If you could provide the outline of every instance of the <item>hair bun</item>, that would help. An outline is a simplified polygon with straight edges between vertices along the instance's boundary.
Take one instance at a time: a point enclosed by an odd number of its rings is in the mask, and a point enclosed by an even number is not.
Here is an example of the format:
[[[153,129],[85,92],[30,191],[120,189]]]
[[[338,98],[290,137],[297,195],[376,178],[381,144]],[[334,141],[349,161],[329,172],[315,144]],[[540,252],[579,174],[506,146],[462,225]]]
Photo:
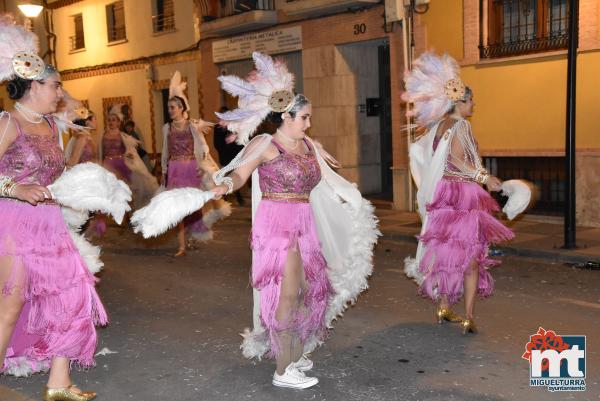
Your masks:
[[[18,100],[22,98],[27,90],[31,87],[31,82],[18,77],[16,77],[8,82],[6,86],[7,91],[10,99],[14,100]]]

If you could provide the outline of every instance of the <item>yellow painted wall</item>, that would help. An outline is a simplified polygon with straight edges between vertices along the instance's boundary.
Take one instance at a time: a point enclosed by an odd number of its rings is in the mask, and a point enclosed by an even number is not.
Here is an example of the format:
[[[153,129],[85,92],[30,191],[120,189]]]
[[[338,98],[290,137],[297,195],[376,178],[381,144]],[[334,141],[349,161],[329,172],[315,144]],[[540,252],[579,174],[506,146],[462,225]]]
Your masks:
[[[463,23],[463,0],[430,0],[429,8],[426,13],[415,16],[415,23],[420,27],[424,27],[426,31],[427,48],[432,49],[439,53],[446,52],[457,60],[463,59],[463,45],[462,41]]]
[[[483,154],[501,151],[530,153],[534,151],[561,151],[565,142],[566,82],[567,66],[566,55],[547,57],[542,56],[535,58],[469,65],[462,68],[462,78],[474,91],[476,105],[472,123]],[[600,50],[580,53],[578,57],[577,112],[577,149],[600,149],[599,129],[600,101]],[[429,12],[419,17],[417,29],[424,27],[426,44],[421,48],[434,48],[438,53],[447,52],[461,61],[463,34],[462,19],[455,14],[462,13],[463,0],[431,0]]]
[[[152,2],[148,0],[128,0],[124,2],[125,12],[127,42],[114,45],[108,45],[105,6],[113,1],[107,0],[86,0],[55,10],[53,15],[55,31],[58,38],[56,47],[58,67],[62,70],[132,59],[187,48],[195,43],[195,34],[193,22],[193,1],[174,1],[176,29],[174,32],[155,35],[152,28]],[[83,14],[84,32],[86,50],[70,54],[70,44],[69,37],[74,34],[73,22],[71,17],[79,13]]]

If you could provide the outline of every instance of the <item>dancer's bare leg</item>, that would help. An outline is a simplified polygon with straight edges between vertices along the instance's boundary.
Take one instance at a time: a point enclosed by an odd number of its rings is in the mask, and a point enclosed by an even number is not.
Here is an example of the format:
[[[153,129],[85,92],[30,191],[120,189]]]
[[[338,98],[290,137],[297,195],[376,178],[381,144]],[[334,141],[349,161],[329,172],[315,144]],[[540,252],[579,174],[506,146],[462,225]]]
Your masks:
[[[13,257],[3,256],[0,259],[0,369],[4,361],[8,345],[16,323],[18,319],[24,304],[23,290],[24,280],[24,267],[19,264],[13,267]],[[2,294],[3,290],[11,277],[14,273],[13,279],[16,281],[12,283],[10,290],[7,294]]]
[[[302,292],[304,273],[301,257],[297,246],[293,246],[288,252],[285,264],[278,305],[276,312],[276,316],[277,322],[285,326],[294,318],[298,308],[299,297]],[[277,366],[277,372],[280,376],[284,373],[287,366],[294,362],[293,355],[295,348],[304,346],[298,341],[294,341],[294,334],[287,330],[283,330],[278,334],[278,338],[280,349],[280,355],[276,358]]]
[[[464,287],[465,307],[466,319],[473,319],[474,313],[474,308],[478,286],[479,277],[479,273],[478,266],[476,261],[472,261],[464,276]]]
[[[177,234],[178,246],[178,250],[176,256],[180,256],[180,254],[185,253],[186,248],[185,237],[185,227],[183,222],[182,222],[178,225]]]

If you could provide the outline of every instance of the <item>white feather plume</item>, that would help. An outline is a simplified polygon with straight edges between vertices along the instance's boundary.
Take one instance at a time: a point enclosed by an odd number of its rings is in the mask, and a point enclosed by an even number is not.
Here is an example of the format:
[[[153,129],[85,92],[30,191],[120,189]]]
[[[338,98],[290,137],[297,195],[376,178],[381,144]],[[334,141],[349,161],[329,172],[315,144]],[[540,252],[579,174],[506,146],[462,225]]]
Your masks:
[[[459,79],[460,68],[457,62],[453,58],[446,54],[439,57],[432,52],[425,52],[414,61],[412,70],[406,71],[404,75],[405,91],[402,95],[403,100],[413,104],[413,108],[406,114],[416,118],[417,123],[421,126],[426,127],[442,118],[450,109],[453,103],[448,97],[445,92],[445,86],[448,81],[455,79]]]
[[[186,111],[190,109],[189,102],[185,94],[185,90],[187,87],[187,82],[183,81],[180,71],[175,71],[170,81],[169,92],[169,98],[177,96],[183,99],[186,107]]]
[[[12,60],[16,53],[24,51],[35,54],[38,54],[38,38],[34,33],[27,30],[22,25],[17,25],[13,17],[7,14],[0,17],[0,82],[12,79],[15,75],[12,64]]]
[[[532,193],[530,184],[523,180],[508,180],[501,183],[502,193],[509,198],[502,210],[511,221],[518,215],[522,213],[530,204]]]
[[[257,69],[250,73],[245,81],[238,77],[230,75],[218,77],[223,89],[232,95],[238,97],[238,108],[224,113],[216,113],[220,120],[220,124],[227,127],[231,131],[237,134],[236,143],[245,145],[261,123],[271,111],[268,102],[270,97],[274,92],[282,90],[293,91],[294,83],[294,75],[290,73],[285,64],[282,60],[274,60],[269,56],[255,51],[252,56]]]
[[[131,201],[131,189],[122,181],[118,180],[114,174],[94,163],[83,163],[65,171],[55,182],[48,187],[54,199],[63,206],[67,206],[77,210],[97,211],[112,215],[117,223],[121,223],[125,213],[131,209],[128,203]]]
[[[214,193],[210,191],[205,191],[195,188],[178,188],[161,192],[153,198],[148,205],[136,211],[130,219],[136,233],[141,232],[144,238],[157,236],[176,226],[187,216],[202,208],[206,202],[214,198]]]
[[[93,274],[97,273],[103,268],[104,264],[100,259],[100,255],[101,251],[100,247],[96,246],[92,244],[80,233],[69,230],[69,234],[70,234],[73,241],[84,261],[89,271]]]

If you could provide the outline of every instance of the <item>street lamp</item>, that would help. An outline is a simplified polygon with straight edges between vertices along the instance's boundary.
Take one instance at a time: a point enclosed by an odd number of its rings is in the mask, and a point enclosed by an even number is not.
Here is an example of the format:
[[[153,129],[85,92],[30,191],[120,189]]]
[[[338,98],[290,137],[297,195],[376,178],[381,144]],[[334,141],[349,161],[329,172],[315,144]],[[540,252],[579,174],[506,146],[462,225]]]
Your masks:
[[[43,10],[43,6],[38,3],[40,2],[26,2],[18,5],[19,10],[25,15],[26,19],[25,26],[28,30],[32,30],[32,19],[37,17],[41,12]]]

